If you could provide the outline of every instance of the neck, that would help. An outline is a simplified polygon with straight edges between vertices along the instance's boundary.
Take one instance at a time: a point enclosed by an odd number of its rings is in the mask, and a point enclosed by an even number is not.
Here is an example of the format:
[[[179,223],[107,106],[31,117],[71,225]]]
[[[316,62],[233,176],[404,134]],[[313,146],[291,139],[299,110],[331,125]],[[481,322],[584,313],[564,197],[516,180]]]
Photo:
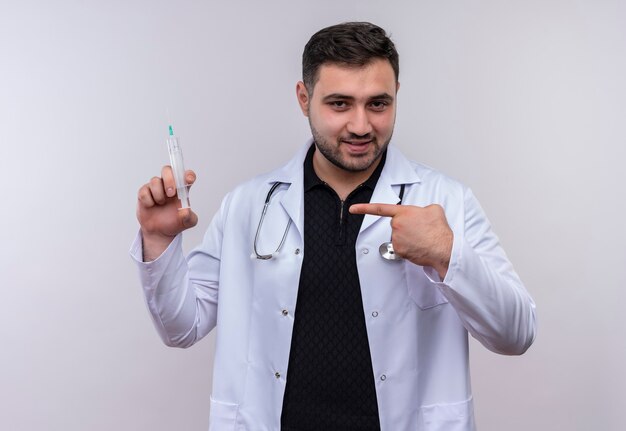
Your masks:
[[[356,172],[343,169],[338,167],[329,161],[316,149],[313,159],[313,167],[318,177],[332,188],[337,194],[341,200],[345,200],[351,192],[370,177],[380,162],[380,157],[366,170]]]

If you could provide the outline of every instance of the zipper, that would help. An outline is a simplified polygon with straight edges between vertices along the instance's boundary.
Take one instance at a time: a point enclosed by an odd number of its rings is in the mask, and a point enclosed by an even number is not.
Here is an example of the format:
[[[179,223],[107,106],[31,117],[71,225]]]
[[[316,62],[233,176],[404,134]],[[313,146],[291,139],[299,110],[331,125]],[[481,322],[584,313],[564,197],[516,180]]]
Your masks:
[[[340,226],[343,224],[343,220],[344,208],[345,201],[344,200],[340,200],[340,224],[339,222]]]
[[[345,235],[344,232],[343,220],[344,216],[344,207],[345,201],[340,199],[340,204],[339,225],[339,243],[343,245]]]
[[[335,190],[331,187],[326,182],[322,181],[323,184],[335,194],[340,203],[339,222],[339,228],[338,243],[343,244],[345,237],[344,219],[345,209],[345,204],[348,199],[358,190],[364,185],[360,183],[348,196],[345,200],[341,200]]]

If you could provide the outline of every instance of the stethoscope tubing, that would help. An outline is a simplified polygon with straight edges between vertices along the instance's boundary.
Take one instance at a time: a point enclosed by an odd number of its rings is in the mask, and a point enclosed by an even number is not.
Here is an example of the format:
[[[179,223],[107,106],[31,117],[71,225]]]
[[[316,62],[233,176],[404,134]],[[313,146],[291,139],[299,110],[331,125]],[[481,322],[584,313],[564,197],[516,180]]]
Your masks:
[[[275,252],[268,254],[260,254],[257,249],[258,238],[260,234],[261,228],[263,224],[271,198],[274,192],[280,185],[285,183],[279,182],[275,182],[270,189],[266,197],[264,205],[262,212],[256,232],[254,241],[253,243],[254,257],[261,260],[268,260],[274,257],[282,248],[286,240],[288,233],[290,227],[292,223],[292,219],[289,219],[287,226],[280,242]]]
[[[275,252],[268,254],[263,254],[259,253],[257,246],[260,233],[272,196],[277,188],[284,183],[278,181],[273,184],[267,194],[257,228],[253,244],[254,257],[261,260],[267,260],[271,259],[280,252],[286,240],[292,221],[290,218],[289,220],[280,242]],[[403,259],[396,254],[395,253],[391,241],[380,244],[379,251],[381,257],[387,260],[398,261]],[[405,189],[405,184],[401,184],[401,187],[399,195],[399,202],[396,204],[401,206]]]

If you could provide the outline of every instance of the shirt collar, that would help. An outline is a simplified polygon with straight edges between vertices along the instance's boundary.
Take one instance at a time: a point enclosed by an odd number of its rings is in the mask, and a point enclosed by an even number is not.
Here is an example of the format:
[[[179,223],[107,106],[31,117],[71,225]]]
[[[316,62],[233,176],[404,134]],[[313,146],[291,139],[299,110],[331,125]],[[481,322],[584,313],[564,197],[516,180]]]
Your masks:
[[[325,182],[321,180],[315,172],[313,166],[313,156],[316,149],[315,142],[310,147],[308,151],[303,165],[304,169],[304,192],[308,191],[316,186],[325,184]],[[387,151],[386,148],[381,157],[380,162],[373,173],[371,175],[362,185],[374,190],[383,169],[386,159]]]

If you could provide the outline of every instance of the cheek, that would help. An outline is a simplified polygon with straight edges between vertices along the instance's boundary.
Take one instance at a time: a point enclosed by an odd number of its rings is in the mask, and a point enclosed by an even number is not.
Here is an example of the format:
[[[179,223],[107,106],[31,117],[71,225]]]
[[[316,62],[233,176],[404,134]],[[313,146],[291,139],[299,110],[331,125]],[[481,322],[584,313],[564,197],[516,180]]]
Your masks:
[[[385,115],[376,116],[370,120],[372,125],[377,132],[381,134],[389,134],[393,129],[395,117],[393,112]]]
[[[317,131],[326,135],[339,135],[345,126],[345,121],[341,117],[341,116],[334,113],[331,114],[323,112],[319,112],[315,117],[313,122],[315,127]]]

